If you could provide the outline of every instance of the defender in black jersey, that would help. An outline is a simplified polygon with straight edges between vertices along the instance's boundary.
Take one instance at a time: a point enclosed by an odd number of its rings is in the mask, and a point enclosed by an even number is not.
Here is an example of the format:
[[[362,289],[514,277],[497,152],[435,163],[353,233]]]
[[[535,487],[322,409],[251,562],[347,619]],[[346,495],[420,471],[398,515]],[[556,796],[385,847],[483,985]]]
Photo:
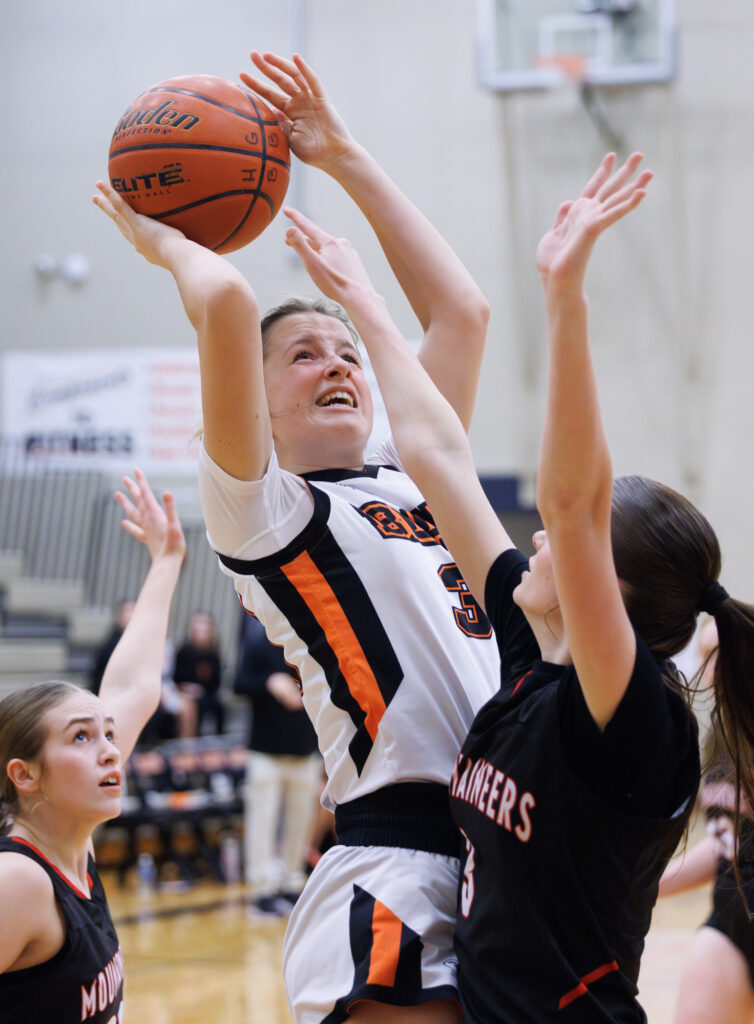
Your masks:
[[[712,887],[711,914],[695,934],[681,978],[674,1018],[675,1024],[738,1024],[754,1020],[754,905],[754,822],[749,805],[738,800],[733,766],[725,753],[718,722],[713,721],[704,745],[705,774],[698,801],[706,817],[706,836],[692,848],[685,849],[666,869],[660,882],[660,896],[674,895],[706,884]],[[716,661],[719,641],[715,620],[710,618],[698,630],[694,643],[702,668],[702,685],[710,685]]]
[[[684,831],[700,776],[696,729],[685,700],[662,682],[668,671],[636,637],[636,660],[626,691],[608,725],[600,732],[589,712],[573,666],[541,661],[536,639],[512,595],[529,563],[519,551],[508,550],[495,561],[487,579],[486,608],[495,629],[502,658],[502,690],[478,714],[460,754],[451,781],[451,811],[466,840],[455,939],[460,966],[459,987],[467,1019],[482,1024],[549,1020],[583,1024],[638,1023],[646,1019],[636,1000],[640,955],[656,898],[659,877]]]
[[[121,813],[121,763],[128,758],[140,733],[159,703],[162,667],[170,603],[185,553],[185,542],[171,494],[164,495],[164,508],[157,502],[143,474],[137,469],[134,480],[125,480],[130,495],[115,494],[127,516],[123,526],[148,547],[152,561],[129,623],[108,662],[98,696],[67,682],[41,683],[14,691],[0,703],[0,892],[0,1024],[122,1024],[123,963],[117,937],[94,862],[91,834],[97,825]]]
[[[56,904],[63,918],[66,938],[61,950],[46,962],[0,974],[0,1023],[5,1024],[52,1024],[84,1021],[93,1024],[122,1024],[123,959],[103,888],[96,871],[93,857],[89,855],[87,867],[88,894],[80,890],[34,847],[21,838],[0,838],[0,849],[27,857],[42,868],[52,884]]]
[[[615,154],[607,155],[576,201],[565,203],[538,248],[537,263],[544,287],[551,354],[550,383],[538,474],[537,501],[545,528],[533,535],[535,553],[529,562],[516,550],[480,488],[466,436],[400,337],[351,249],[299,216],[288,236],[319,289],[343,303],[364,338],[385,401],[399,456],[427,500],[441,535],[471,591],[483,603],[497,635],[502,661],[501,690],[479,711],[457,761],[451,784],[451,809],[467,840],[458,897],[456,936],[459,990],[467,1024],[566,1022],[638,1024],[646,1019],[635,995],[639,962],[661,873],[685,826],[700,779],[696,726],[669,658],[687,646],[701,609],[715,615],[722,639],[715,688],[728,737],[746,765],[754,764],[750,738],[754,733],[754,609],[732,599],[717,581],[721,562],[719,544],[707,520],[680,494],[639,477],[613,479],[589,353],[583,278],[595,238],[639,204],[652,174],[636,173],[642,156],[635,153],[615,172]],[[740,684],[736,702],[729,699],[733,681]],[[743,717],[748,733],[734,732]]]

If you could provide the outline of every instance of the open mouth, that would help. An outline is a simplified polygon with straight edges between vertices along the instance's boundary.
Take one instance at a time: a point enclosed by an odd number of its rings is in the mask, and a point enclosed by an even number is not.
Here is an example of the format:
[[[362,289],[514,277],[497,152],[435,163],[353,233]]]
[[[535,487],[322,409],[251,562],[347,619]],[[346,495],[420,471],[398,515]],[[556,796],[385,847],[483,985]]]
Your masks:
[[[352,395],[344,391],[333,391],[325,395],[321,398],[317,400],[316,405],[319,407],[343,406],[349,408],[356,408],[356,403]]]
[[[114,773],[107,776],[100,784],[100,788],[120,787],[121,782],[120,773]]]

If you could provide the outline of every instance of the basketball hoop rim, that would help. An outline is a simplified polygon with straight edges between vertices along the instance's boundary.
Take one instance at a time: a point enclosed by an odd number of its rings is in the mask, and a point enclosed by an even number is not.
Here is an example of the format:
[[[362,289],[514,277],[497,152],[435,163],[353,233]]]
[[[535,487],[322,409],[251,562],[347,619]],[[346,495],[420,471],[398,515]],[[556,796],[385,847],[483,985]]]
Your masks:
[[[535,64],[538,68],[551,69],[559,73],[560,78],[581,85],[587,81],[587,59],[583,54],[575,53],[560,53],[558,54],[539,54],[536,59]]]

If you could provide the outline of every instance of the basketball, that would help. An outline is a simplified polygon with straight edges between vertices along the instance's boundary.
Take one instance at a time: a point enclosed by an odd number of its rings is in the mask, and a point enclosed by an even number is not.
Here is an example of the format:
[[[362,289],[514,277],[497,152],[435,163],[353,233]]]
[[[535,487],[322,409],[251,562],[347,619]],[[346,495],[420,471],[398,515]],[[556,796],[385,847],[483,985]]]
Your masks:
[[[111,184],[136,211],[158,219],[183,231],[187,237],[219,253],[230,253],[248,244],[270,224],[284,200],[289,180],[290,165],[288,141],[269,107],[249,91],[229,81],[214,76],[196,75],[167,79],[142,92],[118,120],[110,145],[108,170]]]

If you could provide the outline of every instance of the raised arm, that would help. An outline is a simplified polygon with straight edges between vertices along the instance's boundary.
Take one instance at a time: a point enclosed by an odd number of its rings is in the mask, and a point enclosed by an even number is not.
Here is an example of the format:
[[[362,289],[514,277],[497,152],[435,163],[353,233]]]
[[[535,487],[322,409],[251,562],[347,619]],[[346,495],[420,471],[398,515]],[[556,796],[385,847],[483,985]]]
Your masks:
[[[457,414],[436,387],[390,318],[384,300],[376,293],[354,248],[344,239],[335,239],[296,211],[286,208],[284,212],[295,225],[287,231],[286,240],[296,251],[317,287],[345,308],[367,347],[384,400],[394,438],[404,466],[424,495],[443,538],[477,601],[484,604],[484,588],[489,567],[500,552],[513,545],[486,497],[477,476],[465,431]]]
[[[157,501],[144,474],[137,468],[134,479],[123,478],[130,496],[118,491],[116,497],[126,516],[123,525],[128,532],[147,546],[152,562],[135,604],[131,618],[105,669],[99,695],[115,723],[116,741],[124,763],[132,751],[140,733],[160,703],[163,660],[171,601],[185,555],[186,545],[172,494],[165,493],[162,507]]]
[[[188,317],[197,333],[201,380],[204,445],[211,458],[230,475],[242,480],[259,479],[265,472],[272,450],[272,434],[262,371],[262,350],[258,305],[252,288],[242,275],[223,257],[200,245],[190,241],[179,231],[152,218],[137,214],[109,183],[98,181],[94,203],[113,220],[125,238],[150,262],[169,270],[175,279]]]
[[[295,155],[304,162],[320,168],[333,177],[354,200],[374,230],[391,267],[425,334],[419,358],[468,431],[475,400],[489,314],[487,303],[475,282],[448,244],[363,147],[356,143],[334,108],[315,73],[298,54],[290,61],[273,54],[251,53],[254,64],[270,82],[242,73],[241,80],[274,107]]]
[[[607,155],[577,200],[561,205],[553,229],[543,237],[536,255],[544,290],[550,353],[549,386],[538,471],[537,502],[550,546],[555,585],[570,650],[589,710],[602,729],[613,715],[628,685],[635,659],[635,636],[623,603],[612,555],[610,530],[612,467],[600,412],[595,378],[589,348],[584,277],[592,246],[603,231],[639,205],[652,173],[644,172],[631,182],[642,156],[634,153],[614,174],[615,155]]]

